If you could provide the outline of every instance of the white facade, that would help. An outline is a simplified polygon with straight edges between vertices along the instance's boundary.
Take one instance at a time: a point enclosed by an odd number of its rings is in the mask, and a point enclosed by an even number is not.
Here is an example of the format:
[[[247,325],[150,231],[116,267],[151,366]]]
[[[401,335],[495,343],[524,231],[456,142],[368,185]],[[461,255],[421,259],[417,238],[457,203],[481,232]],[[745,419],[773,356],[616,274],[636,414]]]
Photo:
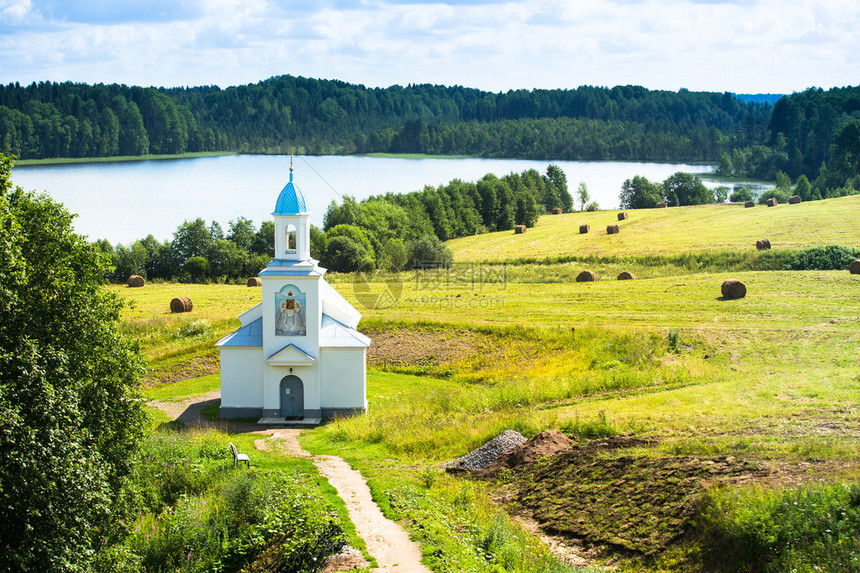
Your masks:
[[[262,302],[240,315],[241,328],[218,341],[221,364],[221,401],[220,414],[222,418],[255,417],[290,419],[324,418],[339,415],[351,415],[366,411],[366,352],[371,340],[355,330],[362,315],[323,278],[325,271],[310,255],[310,223],[303,195],[294,185],[291,167],[289,182],[280,193],[273,216],[275,225],[275,257],[259,275],[262,281]]]

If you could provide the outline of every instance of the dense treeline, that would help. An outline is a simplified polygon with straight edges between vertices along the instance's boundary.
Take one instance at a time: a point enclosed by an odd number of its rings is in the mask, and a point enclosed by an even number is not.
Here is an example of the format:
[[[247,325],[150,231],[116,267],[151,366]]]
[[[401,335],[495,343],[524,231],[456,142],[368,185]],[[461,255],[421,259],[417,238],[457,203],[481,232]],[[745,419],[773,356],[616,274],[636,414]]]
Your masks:
[[[457,237],[493,231],[510,230],[516,225],[534,226],[540,213],[556,210],[572,211],[573,203],[564,172],[556,165],[549,165],[544,176],[534,169],[499,177],[489,173],[476,182],[464,182],[457,179],[436,188],[429,186],[420,191],[371,197],[359,202],[347,195],[341,204],[332,203],[325,214],[323,230],[311,226],[311,254],[330,270],[344,272],[382,268],[393,270],[431,265],[449,265],[453,257],[442,241]],[[207,226],[203,218],[185,222],[174,232],[172,240],[159,243],[152,235],[128,245],[112,245],[106,240],[97,241],[99,248],[110,256],[115,269],[113,279],[123,281],[134,273],[149,279],[177,280],[187,282],[232,281],[256,275],[271,259],[274,253],[274,223],[265,220],[257,230],[250,219],[240,218],[229,222],[226,234],[216,221]]]
[[[766,143],[770,105],[744,102],[727,93],[651,91],[638,86],[595,87],[585,86],[572,90],[520,90],[497,94],[458,86],[417,85],[373,88],[337,81],[281,76],[253,84],[222,89],[215,86],[173,89],[66,83],[10,84],[0,87],[0,151],[24,158],[69,157],[98,157],[196,151],[286,152],[292,147],[303,153],[394,152],[453,153],[486,156],[571,159],[714,160],[723,151]]]
[[[733,174],[772,179],[781,171],[794,181],[802,177],[811,182],[812,189],[809,198],[838,196],[860,189],[860,87],[846,87],[827,90],[813,89],[783,97],[775,103],[768,123],[767,141],[760,144],[735,148],[732,152],[721,155],[718,172],[727,175]]]

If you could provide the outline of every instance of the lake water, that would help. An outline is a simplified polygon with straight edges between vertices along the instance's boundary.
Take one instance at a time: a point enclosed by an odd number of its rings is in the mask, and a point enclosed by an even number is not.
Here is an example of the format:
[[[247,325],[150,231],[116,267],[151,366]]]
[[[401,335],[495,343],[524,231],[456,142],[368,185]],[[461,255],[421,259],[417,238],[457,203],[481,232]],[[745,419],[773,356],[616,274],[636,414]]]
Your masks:
[[[142,161],[118,163],[15,167],[12,174],[13,182],[27,190],[45,191],[77,215],[75,229],[92,240],[106,238],[112,243],[128,244],[151,233],[160,241],[168,239],[182,222],[200,217],[208,221],[218,221],[226,232],[230,221],[240,217],[251,219],[257,225],[269,218],[279,193],[289,179],[290,156],[239,155],[188,159]],[[355,156],[299,156],[294,159],[294,182],[305,195],[313,223],[320,227],[327,206],[347,194],[359,199],[388,192],[403,193],[422,189],[426,185],[438,186],[456,178],[473,182],[489,172],[500,176],[533,168],[544,174],[548,164],[555,163],[566,173],[569,189],[574,198],[580,180],[586,183],[592,200],[605,209],[617,208],[621,183],[637,174],[660,182],[677,171],[705,174],[713,172],[714,166],[631,162],[593,162],[474,159],[410,159]],[[712,188],[718,183],[705,181]]]

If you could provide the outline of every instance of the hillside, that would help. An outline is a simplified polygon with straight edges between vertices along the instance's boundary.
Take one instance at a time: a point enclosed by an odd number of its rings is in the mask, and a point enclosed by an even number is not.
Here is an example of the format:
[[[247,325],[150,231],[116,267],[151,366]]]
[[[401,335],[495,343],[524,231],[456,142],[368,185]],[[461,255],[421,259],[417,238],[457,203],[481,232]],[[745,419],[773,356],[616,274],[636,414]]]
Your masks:
[[[711,205],[656,209],[629,210],[629,220],[617,221],[617,211],[584,212],[542,216],[537,225],[523,234],[517,235],[510,231],[458,238],[447,242],[457,262],[541,260],[557,257],[619,257],[656,255],[667,257],[685,254],[730,251],[755,251],[756,240],[768,238],[774,249],[797,250],[832,244],[860,248],[860,228],[851,213],[860,212],[860,195],[793,205],[781,205],[771,208],[759,205],[746,210],[742,205]],[[607,235],[606,226],[619,224],[619,234]],[[580,234],[579,228],[583,223],[591,226],[589,234]]]

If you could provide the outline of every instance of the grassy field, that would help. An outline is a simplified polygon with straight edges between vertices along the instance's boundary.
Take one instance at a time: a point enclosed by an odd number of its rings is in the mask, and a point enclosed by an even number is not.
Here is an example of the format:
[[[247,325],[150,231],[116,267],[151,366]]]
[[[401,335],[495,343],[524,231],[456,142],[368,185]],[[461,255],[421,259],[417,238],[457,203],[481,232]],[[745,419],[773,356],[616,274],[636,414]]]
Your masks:
[[[709,555],[746,551],[730,545],[740,539],[762,538],[760,552],[772,551],[769,540],[797,533],[811,517],[774,518],[788,500],[828,499],[815,507],[836,507],[852,496],[837,488],[860,480],[860,277],[845,270],[710,272],[643,259],[637,261],[637,281],[614,281],[616,273],[630,267],[622,260],[596,259],[587,265],[600,276],[593,284],[572,281],[585,263],[465,265],[451,269],[357,279],[350,275],[328,275],[333,285],[365,315],[361,326],[376,340],[369,352],[367,415],[338,420],[303,435],[303,445],[312,452],[341,455],[368,478],[376,500],[389,516],[403,521],[421,543],[426,562],[438,570],[513,571],[563,570],[493,502],[508,482],[475,482],[441,473],[441,464],[466,453],[507,428],[531,435],[555,427],[584,444],[593,438],[620,436],[647,441],[624,468],[642,468],[642,482],[665,480],[667,459],[694,466],[698,459],[743,460],[763,476],[757,486],[717,489],[708,499],[695,528],[677,540],[670,531],[657,554],[592,555],[597,566],[606,559],[641,570],[713,570]],[[514,260],[525,256],[514,241],[531,241],[528,257],[556,257],[574,249],[601,257],[617,257],[625,253],[675,255],[753,248],[755,238],[768,237],[777,249],[804,249],[825,244],[860,245],[860,228],[847,222],[860,205],[860,196],[777,208],[700,207],[632,212],[620,235],[609,237],[599,230],[615,212],[548,216],[525,235],[493,234],[450,242],[458,260]],[[150,399],[177,400],[213,389],[217,380],[216,340],[239,325],[235,316],[259,301],[260,289],[229,285],[147,284],[145,288],[109,287],[134,304],[124,314],[124,329],[141,342],[156,382],[146,391]],[[821,528],[822,542],[811,549],[780,549],[787,557],[759,570],[797,568],[822,551],[842,561],[819,562],[824,570],[837,571],[860,565],[860,553],[849,530],[839,538]],[[722,300],[720,284],[729,277],[742,280],[749,290],[745,299]],[[191,296],[195,309],[188,315],[170,315],[168,304],[173,296]],[[594,486],[619,482],[619,475],[591,475]],[[578,235],[579,220],[592,223],[592,234]],[[592,504],[589,508],[612,507],[611,500]],[[601,532],[612,539],[612,519]],[[774,523],[796,524],[776,533]],[[237,437],[248,448],[249,437]]]
[[[232,152],[189,152],[181,154],[162,154],[135,156],[122,156],[89,158],[56,158],[34,159],[19,159],[15,161],[15,165],[21,167],[26,166],[47,165],[70,164],[93,163],[107,163],[158,160],[189,159],[189,158],[208,157],[231,155],[236,155]]]
[[[461,238],[447,242],[457,262],[512,261],[524,258],[541,259],[567,255],[608,257],[658,255],[663,257],[688,253],[731,251],[755,251],[756,240],[768,238],[775,249],[794,250],[831,244],[860,248],[860,228],[853,213],[860,212],[860,195],[770,208],[760,205],[747,210],[741,205],[713,205],[659,209],[630,210],[628,220],[617,221],[617,211],[604,211],[542,216],[535,227],[520,235],[507,231]],[[606,226],[616,224],[621,228],[619,234],[607,235]],[[592,226],[588,234],[579,234],[579,228],[583,223]]]

